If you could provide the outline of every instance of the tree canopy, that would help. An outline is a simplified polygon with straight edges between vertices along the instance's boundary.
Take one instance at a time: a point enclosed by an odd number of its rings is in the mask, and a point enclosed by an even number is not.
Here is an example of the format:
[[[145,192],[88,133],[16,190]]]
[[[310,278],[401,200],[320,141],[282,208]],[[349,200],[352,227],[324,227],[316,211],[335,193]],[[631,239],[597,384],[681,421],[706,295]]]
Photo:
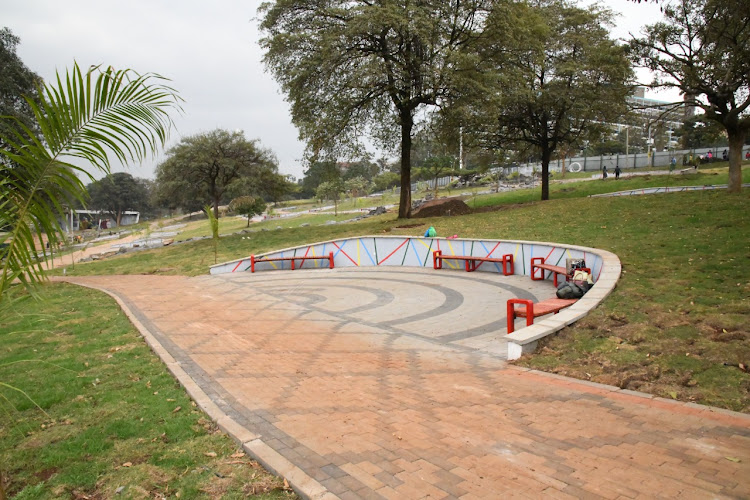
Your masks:
[[[264,3],[260,8],[265,63],[281,86],[291,105],[292,118],[313,157],[328,153],[330,157],[340,157],[342,151],[356,151],[365,132],[387,146],[400,142],[401,172],[401,191],[399,217],[409,217],[411,213],[411,148],[412,130],[423,109],[440,104],[468,84],[462,74],[474,65],[473,46],[478,41],[493,0],[423,0],[416,2],[405,0],[334,0],[326,2],[307,2],[299,0],[278,0]]]
[[[116,224],[120,226],[122,213],[129,210],[144,212],[148,210],[149,196],[147,185],[141,180],[134,178],[131,174],[119,172],[107,176],[100,180],[93,182],[87,186],[89,198],[88,206],[94,209],[106,211],[116,216]]]
[[[542,201],[549,198],[549,164],[555,149],[576,147],[584,140],[595,140],[626,111],[626,99],[631,90],[632,70],[623,48],[610,39],[606,25],[611,21],[611,13],[596,7],[582,9],[564,0],[542,0],[533,4],[511,4],[492,13],[487,38],[497,45],[486,57],[487,70],[494,73],[485,90],[472,96],[467,106],[458,106],[459,118],[470,122],[487,148],[500,149],[511,147],[517,150],[529,149],[541,155]]]
[[[633,60],[656,74],[654,87],[678,89],[684,95],[684,104],[703,108],[705,118],[720,123],[726,131],[729,139],[729,192],[740,192],[742,184],[741,174],[742,146],[750,128],[750,20],[750,11],[747,0],[678,0],[663,6],[665,20],[646,27],[644,36],[631,41]]]
[[[38,100],[37,88],[42,82],[41,78],[29,69],[16,54],[16,49],[20,39],[7,28],[1,28],[0,33],[0,92],[0,116],[14,117],[28,129],[38,132],[34,115],[31,105],[24,97],[28,97],[33,100]],[[0,120],[0,147],[6,146],[1,137],[11,135],[11,130],[19,128],[17,123],[11,120]]]
[[[245,195],[265,195],[269,180],[275,181],[278,174],[274,156],[269,150],[262,148],[257,140],[247,140],[242,132],[230,132],[218,129],[213,131],[184,138],[167,152],[167,159],[158,165],[156,171],[156,184],[161,202],[170,206],[180,206],[189,210],[202,206],[208,201],[213,208],[215,218],[219,216],[219,205],[223,202],[228,202],[230,197]]]

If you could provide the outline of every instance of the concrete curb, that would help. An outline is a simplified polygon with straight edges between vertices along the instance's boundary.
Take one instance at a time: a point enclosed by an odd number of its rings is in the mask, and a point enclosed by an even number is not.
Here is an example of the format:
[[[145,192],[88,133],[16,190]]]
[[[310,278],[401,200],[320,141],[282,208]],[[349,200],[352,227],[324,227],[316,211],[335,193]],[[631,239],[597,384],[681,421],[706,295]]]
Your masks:
[[[285,479],[297,494],[304,499],[315,500],[335,500],[340,498],[333,494],[317,481],[266,444],[257,436],[234,420],[217,406],[143,324],[118,295],[106,289],[92,285],[79,283],[72,279],[62,279],[60,281],[96,290],[105,293],[114,299],[130,321],[138,330],[154,353],[162,360],[172,374],[184,388],[193,401],[216,423],[218,427],[240,445],[247,454],[271,472]]]

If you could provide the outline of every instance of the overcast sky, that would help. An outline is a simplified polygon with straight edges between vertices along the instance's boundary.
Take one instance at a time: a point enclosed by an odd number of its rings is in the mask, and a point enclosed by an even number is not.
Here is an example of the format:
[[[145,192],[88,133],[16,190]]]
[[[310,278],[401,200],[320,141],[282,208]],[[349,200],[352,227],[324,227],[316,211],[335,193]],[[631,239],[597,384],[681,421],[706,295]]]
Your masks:
[[[112,65],[118,69],[131,68],[141,73],[152,72],[168,77],[184,99],[182,116],[175,116],[176,130],[172,132],[169,145],[177,143],[181,137],[221,128],[229,130],[243,130],[247,139],[257,139],[277,155],[280,172],[301,178],[304,166],[301,160],[304,148],[291,121],[288,106],[271,76],[264,71],[257,27],[257,10],[260,0],[133,0],[125,1],[97,0],[0,0],[2,16],[0,27],[6,26],[22,39],[17,52],[27,66],[46,80],[53,80],[56,70],[63,72],[76,60],[82,68],[97,64]],[[657,22],[661,17],[658,6],[651,3],[640,4],[625,0],[607,0],[604,4],[623,14],[613,32],[614,37],[626,37],[629,31],[638,33],[642,24]],[[164,158],[163,154],[140,165],[129,165],[126,170],[136,177],[153,178],[155,165]]]

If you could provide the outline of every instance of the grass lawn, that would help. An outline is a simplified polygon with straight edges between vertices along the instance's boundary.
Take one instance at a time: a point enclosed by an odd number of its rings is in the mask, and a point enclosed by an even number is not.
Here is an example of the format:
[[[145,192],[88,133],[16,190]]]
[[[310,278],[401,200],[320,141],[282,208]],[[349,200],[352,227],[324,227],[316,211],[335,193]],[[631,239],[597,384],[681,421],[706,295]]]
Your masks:
[[[623,264],[623,274],[614,293],[587,317],[544,341],[536,353],[518,360],[518,364],[677,399],[750,412],[750,375],[732,364],[750,363],[750,190],[737,195],[714,191],[608,198],[586,198],[589,193],[667,184],[661,177],[554,184],[550,202],[523,202],[523,196],[538,198],[538,189],[476,197],[478,213],[462,216],[398,221],[393,213],[345,224],[286,227],[224,236],[219,243],[218,262],[305,243],[366,234],[420,235],[432,224],[440,235],[549,241],[596,247],[616,252]],[[0,381],[26,390],[50,416],[33,407],[21,395],[4,387],[0,392],[0,461],[11,479],[11,492],[26,488],[19,498],[47,498],[99,492],[106,498],[123,485],[132,497],[179,491],[187,497],[227,483],[228,499],[253,489],[253,474],[272,495],[288,494],[250,463],[233,464],[236,448],[198,412],[108,297],[86,289],[57,284],[44,287],[45,302],[25,301],[11,314],[0,314]],[[211,240],[200,240],[68,267],[68,274],[158,273],[204,275],[214,260]],[[725,184],[726,170],[681,176],[679,184]],[[744,182],[750,182],[750,168],[743,170]],[[32,363],[7,364],[28,358]]]
[[[113,498],[119,492],[123,498],[162,498],[178,494],[183,498],[241,498],[258,493],[260,498],[295,498],[294,494],[285,489],[283,481],[270,475],[239,451],[236,445],[197,409],[110,297],[94,291],[65,284],[44,286],[40,303],[28,300],[10,311],[6,308],[0,318],[0,464],[10,496],[23,499],[50,498]]]

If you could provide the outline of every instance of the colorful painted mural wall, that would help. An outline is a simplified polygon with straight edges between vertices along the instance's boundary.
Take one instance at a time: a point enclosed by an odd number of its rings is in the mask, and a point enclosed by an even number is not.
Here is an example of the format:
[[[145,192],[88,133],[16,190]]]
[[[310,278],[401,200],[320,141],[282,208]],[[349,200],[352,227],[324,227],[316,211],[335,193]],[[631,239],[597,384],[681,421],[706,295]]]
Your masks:
[[[602,271],[602,259],[595,249],[541,242],[491,240],[385,236],[363,236],[323,242],[266,253],[254,257],[323,257],[333,253],[335,267],[394,266],[421,267],[433,267],[433,251],[441,250],[444,256],[471,256],[500,258],[507,254],[513,255],[515,274],[530,275],[530,262],[532,257],[544,257],[546,263],[564,267],[567,258],[584,259],[591,270],[596,282]],[[210,274],[250,271],[251,261],[249,257],[211,266]],[[291,269],[291,261],[255,262],[255,272]],[[295,269],[328,268],[328,260],[316,259],[295,262]],[[484,262],[478,267],[477,272],[491,272],[503,274],[501,263]],[[465,264],[460,261],[444,260],[442,268],[463,269]]]

